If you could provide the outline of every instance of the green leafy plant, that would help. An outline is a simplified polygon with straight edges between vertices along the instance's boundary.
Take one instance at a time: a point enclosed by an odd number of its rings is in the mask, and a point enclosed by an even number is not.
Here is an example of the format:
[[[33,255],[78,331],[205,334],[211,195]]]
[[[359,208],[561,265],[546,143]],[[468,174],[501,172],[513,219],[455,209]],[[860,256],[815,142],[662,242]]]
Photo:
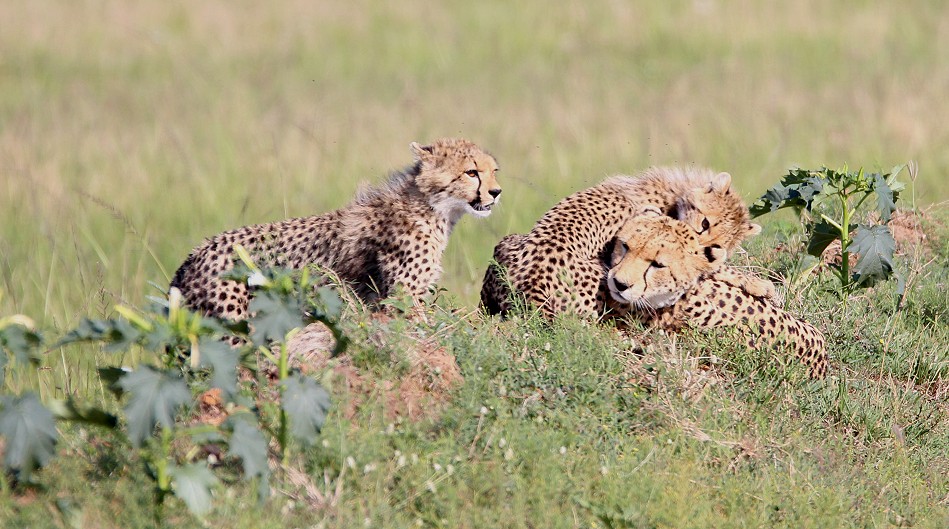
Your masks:
[[[792,208],[801,218],[809,237],[806,252],[818,259],[827,247],[839,239],[841,246],[841,262],[834,267],[842,296],[860,287],[867,287],[896,275],[900,280],[898,289],[901,295],[904,285],[894,266],[895,242],[887,224],[896,208],[895,203],[905,186],[895,179],[905,166],[898,166],[887,172],[865,172],[862,168],[851,172],[845,167],[837,170],[824,167],[818,170],[791,169],[778,184],[769,189],[750,208],[752,217],[756,217],[785,208]],[[851,268],[851,253],[859,256]],[[868,199],[875,196],[876,200],[870,205]],[[875,210],[877,221],[869,214]]]
[[[289,353],[284,345],[296,330],[316,320],[324,323],[337,338],[336,354],[347,345],[338,324],[343,305],[336,291],[315,281],[309,271],[263,270],[248,265],[231,274],[236,278],[251,282],[257,288],[250,309],[254,315],[246,322],[231,322],[201,316],[183,307],[180,293],[173,289],[168,298],[154,299],[142,312],[126,306],[116,306],[117,318],[102,320],[85,319],[53,347],[82,342],[99,344],[104,352],[119,353],[137,346],[154,360],[132,369],[117,366],[100,368],[98,372],[118,401],[123,403],[121,417],[69,399],[44,403],[32,391],[17,395],[0,395],[0,434],[6,441],[4,468],[22,481],[53,458],[58,437],[55,420],[90,423],[109,428],[120,428],[155,482],[155,514],[160,519],[165,498],[171,494],[181,499],[193,513],[201,515],[211,507],[212,490],[222,482],[200,456],[202,445],[223,444],[242,467],[244,479],[257,479],[260,498],[269,496],[269,438],[277,442],[282,462],[287,465],[292,441],[310,445],[320,431],[331,404],[328,392],[316,381],[290,368]],[[0,367],[39,365],[42,340],[26,317],[18,316],[0,320]],[[182,424],[181,413],[196,407],[197,396],[210,388],[218,388],[229,417],[221,424]],[[257,375],[256,380],[238,379],[239,367]],[[277,367],[276,383],[267,377]],[[239,344],[233,347],[226,342],[236,338]],[[275,388],[278,402],[271,404]]]

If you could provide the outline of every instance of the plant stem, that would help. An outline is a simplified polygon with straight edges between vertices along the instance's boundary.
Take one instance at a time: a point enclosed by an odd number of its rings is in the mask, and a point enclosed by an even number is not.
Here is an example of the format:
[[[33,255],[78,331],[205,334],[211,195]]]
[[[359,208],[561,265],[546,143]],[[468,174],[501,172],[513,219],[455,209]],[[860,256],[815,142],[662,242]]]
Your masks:
[[[157,485],[155,493],[154,512],[153,512],[156,523],[160,525],[162,514],[162,509],[165,497],[170,491],[170,476],[168,472],[168,458],[170,451],[172,436],[171,429],[162,427],[161,429],[160,440],[157,454],[153,453],[146,459],[150,459],[155,468]]]
[[[841,256],[842,258],[840,272],[840,277],[842,289],[842,293],[845,297],[849,292],[851,284],[850,280],[849,259],[850,231],[849,231],[852,212],[849,207],[848,196],[841,194],[840,196],[842,207],[842,222],[840,227],[841,235]]]
[[[279,416],[279,429],[278,440],[280,445],[282,464],[285,466],[289,464],[289,455],[287,434],[288,426],[288,418],[283,405],[283,390],[281,390],[281,402]],[[288,349],[285,341],[280,347],[280,352],[278,362],[278,366],[279,380],[281,384],[287,379],[289,374],[288,363]]]

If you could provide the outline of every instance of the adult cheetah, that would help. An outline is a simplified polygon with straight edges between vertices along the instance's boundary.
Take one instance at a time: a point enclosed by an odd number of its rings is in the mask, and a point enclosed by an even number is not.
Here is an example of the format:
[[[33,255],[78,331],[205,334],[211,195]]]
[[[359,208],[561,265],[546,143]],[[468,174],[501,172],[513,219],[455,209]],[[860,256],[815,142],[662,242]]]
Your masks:
[[[246,284],[219,278],[222,273],[233,267],[233,246],[240,243],[262,266],[278,266],[298,269],[310,264],[326,267],[350,284],[361,299],[371,303],[391,295],[398,286],[418,302],[440,279],[442,255],[454,226],[465,213],[487,218],[502,192],[496,180],[498,165],[494,156],[466,139],[444,138],[423,146],[415,142],[410,145],[415,161],[411,166],[390,176],[386,183],[361,193],[347,207],[324,214],[244,227],[213,236],[194,249],[174,275],[171,286],[180,290],[187,305],[208,315],[235,320],[246,319],[250,294]]]
[[[695,263],[695,257],[703,252],[703,248],[685,230],[675,230],[662,222],[646,221],[628,223],[617,234],[615,247],[609,258],[611,268],[606,276],[612,314],[618,317],[633,318],[674,332],[687,327],[705,328],[722,327],[736,327],[749,334],[749,347],[759,349],[765,346],[790,349],[805,366],[810,377],[823,378],[827,372],[828,360],[824,337],[816,328],[774,305],[769,297],[751,294],[743,285],[763,281],[743,274],[735,268],[726,267],[704,277]]]
[[[750,223],[747,207],[731,187],[731,175],[695,167],[677,168],[653,167],[636,176],[617,176],[609,178],[600,184],[567,197],[546,213],[526,235],[511,235],[503,238],[495,248],[494,262],[486,271],[481,296],[482,306],[491,314],[506,314],[511,308],[511,287],[529,303],[538,307],[547,318],[560,313],[576,313],[588,317],[594,316],[605,301],[601,284],[605,277],[604,250],[624,224],[651,209],[684,222],[695,232],[701,245],[717,255],[716,259],[707,259],[708,270],[721,266],[725,256],[745,238],[760,231],[760,226]]]

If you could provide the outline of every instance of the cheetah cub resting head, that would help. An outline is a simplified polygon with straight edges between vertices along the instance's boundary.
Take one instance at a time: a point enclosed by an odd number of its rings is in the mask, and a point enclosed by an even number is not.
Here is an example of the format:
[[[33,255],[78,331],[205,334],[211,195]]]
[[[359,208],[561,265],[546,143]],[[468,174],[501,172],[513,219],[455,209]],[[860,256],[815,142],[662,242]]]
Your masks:
[[[654,208],[649,208],[642,214],[632,219],[621,228],[613,242],[613,246],[607,261],[618,264],[609,270],[606,277],[610,296],[619,303],[643,310],[654,310],[672,305],[705,274],[721,266],[726,256],[725,250],[717,246],[701,246],[698,235],[686,224],[664,215]]]
[[[681,224],[666,217],[652,218],[647,217],[631,220],[620,231],[608,260],[607,285],[613,302],[608,304],[618,317],[629,317],[672,331],[687,327],[707,328],[720,327],[736,327],[752,335],[747,345],[755,349],[767,346],[789,348],[805,366],[811,378],[822,378],[826,373],[828,362],[824,337],[817,329],[774,305],[770,300],[774,288],[768,281],[741,273],[737,269],[726,267],[706,273],[725,257],[722,249],[701,246],[692,230],[682,228]]]

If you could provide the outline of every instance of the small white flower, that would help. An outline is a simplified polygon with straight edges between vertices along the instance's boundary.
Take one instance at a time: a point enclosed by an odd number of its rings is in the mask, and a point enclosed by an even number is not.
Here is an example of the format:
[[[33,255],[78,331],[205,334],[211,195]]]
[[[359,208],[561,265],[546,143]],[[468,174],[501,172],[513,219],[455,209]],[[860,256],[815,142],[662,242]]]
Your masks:
[[[395,450],[394,452],[394,456],[397,457],[403,456],[400,450]]]
[[[256,287],[266,285],[267,281],[266,277],[259,271],[255,271],[248,277],[247,282],[248,286]]]
[[[450,475],[454,474],[455,469],[453,465],[449,464],[446,467],[446,471],[448,475]]]
[[[351,456],[347,456],[346,460],[346,465],[351,469],[355,469],[356,465],[356,463],[355,459]]]
[[[368,474],[375,470],[376,469],[376,465],[372,463],[371,463],[364,465],[363,471],[364,475]]]
[[[566,447],[565,446],[561,446],[559,449],[559,453],[562,455],[565,455],[567,451]]]
[[[364,518],[363,525],[367,528],[371,527],[371,519],[367,517],[368,518]]]
[[[400,455],[397,460],[397,467],[400,468],[404,467],[406,464],[406,458],[404,455]]]
[[[605,466],[601,466],[600,471],[601,475],[606,476],[608,473],[608,468]]]
[[[386,434],[391,435],[393,435],[395,431],[395,426],[393,423],[389,423],[386,428]]]
[[[418,455],[414,453],[412,454],[411,455],[411,461],[413,465],[418,463],[419,459]]]
[[[330,446],[330,444],[328,440],[327,439],[323,439],[321,443],[324,448],[329,448]]]
[[[435,493],[437,489],[436,488],[435,484],[431,480],[427,480],[425,484],[427,490],[428,490],[433,493]]]
[[[549,352],[551,349],[551,345],[549,342],[545,343],[545,344],[543,348],[545,352]]]
[[[514,455],[514,451],[512,449],[508,448],[509,449],[505,451],[504,455],[504,459],[509,461],[513,459]]]
[[[433,466],[435,472],[439,472],[442,470],[442,466],[438,463],[434,463]]]
[[[503,448],[506,446],[507,442],[505,438],[501,438],[498,442],[498,446],[499,448]]]
[[[482,406],[479,411],[482,416],[487,414],[488,412],[488,408],[484,406]]]

